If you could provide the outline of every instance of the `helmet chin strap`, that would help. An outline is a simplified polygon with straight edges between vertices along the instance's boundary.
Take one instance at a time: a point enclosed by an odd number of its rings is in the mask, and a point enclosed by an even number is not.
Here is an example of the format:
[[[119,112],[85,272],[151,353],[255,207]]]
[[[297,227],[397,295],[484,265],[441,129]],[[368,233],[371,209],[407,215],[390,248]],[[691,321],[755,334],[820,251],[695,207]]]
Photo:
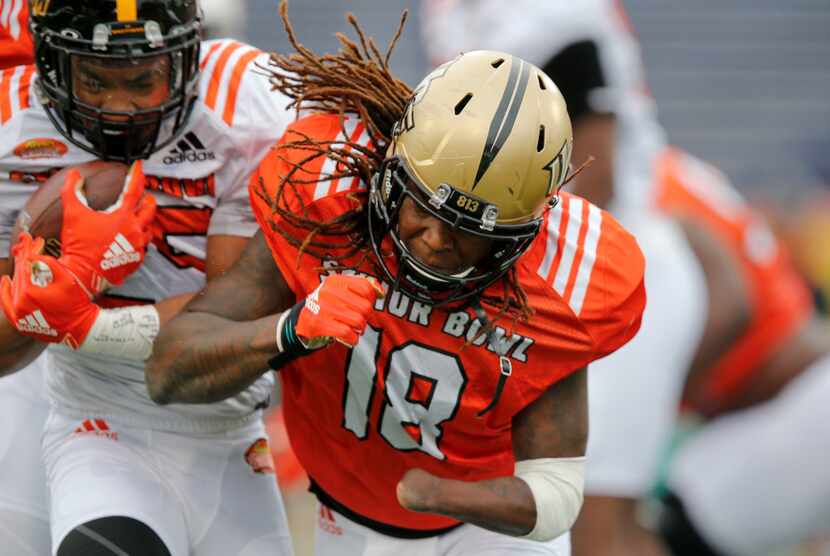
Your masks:
[[[495,327],[492,327],[487,333],[487,342],[499,356],[500,375],[493,398],[489,404],[477,414],[477,417],[482,417],[496,406],[503,392],[507,380],[512,374],[512,364],[506,353],[509,348],[509,342],[501,342],[497,336]],[[485,330],[490,326],[490,322],[480,302],[479,296],[477,294],[472,300],[470,304],[476,314],[476,318]]]
[[[420,268],[415,263],[407,266],[418,274],[433,281],[450,284],[450,281],[449,281],[428,272]],[[473,272],[474,268],[472,266],[467,269],[459,273],[448,275],[454,279],[463,279]],[[415,257],[410,252],[409,256],[413,258]]]

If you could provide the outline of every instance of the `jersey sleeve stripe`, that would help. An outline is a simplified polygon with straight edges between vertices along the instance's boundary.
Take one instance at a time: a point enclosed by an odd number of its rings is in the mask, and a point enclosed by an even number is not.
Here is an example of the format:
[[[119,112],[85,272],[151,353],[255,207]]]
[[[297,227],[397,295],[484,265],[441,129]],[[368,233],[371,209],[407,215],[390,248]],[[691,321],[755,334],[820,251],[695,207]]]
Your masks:
[[[548,217],[547,226],[547,238],[544,257],[536,273],[547,281],[554,261],[559,253],[560,226],[562,221],[564,200],[551,210]]]
[[[590,283],[592,273],[596,258],[602,223],[602,211],[592,204],[588,204],[588,221],[587,234],[584,241],[583,253],[576,278],[572,293],[569,299],[569,304],[576,315],[580,314],[588,287]]]
[[[12,110],[11,101],[11,82],[16,68],[5,68],[0,75],[0,124],[5,124],[11,117]]]
[[[352,134],[351,133],[350,141],[357,144],[364,145],[368,143],[369,136],[364,124],[360,123]],[[358,177],[350,179],[345,179],[337,180],[337,184],[335,190],[337,192],[347,191],[355,188],[355,187],[360,181]]]
[[[16,20],[18,25],[17,30],[17,34],[14,38],[19,41],[21,34],[27,32],[28,18],[28,11],[27,4],[26,0],[20,0],[20,8],[18,12]]]
[[[35,66],[27,66],[20,80],[18,91],[20,109],[23,110],[27,109],[31,106],[30,97],[30,93],[32,81],[35,71]]]
[[[584,245],[589,226],[589,212],[590,202],[583,202],[580,216],[581,224],[579,231],[578,239],[576,243],[576,252],[563,295],[563,299],[570,300],[574,289],[579,269],[583,259],[584,253]]]
[[[200,71],[204,71],[205,68],[215,53],[224,43],[219,42],[212,45],[208,51],[204,56],[200,64]]]
[[[232,72],[223,117],[224,121],[229,125],[233,125],[233,120],[237,98],[243,77],[246,70],[251,61],[262,53],[258,50],[252,50],[241,57],[236,63]]]
[[[0,6],[2,6],[2,10],[0,10],[0,25],[9,30],[9,26],[8,22],[12,9],[15,0],[0,0]]]
[[[320,174],[320,181],[316,184],[314,192],[314,201],[318,200],[327,196],[333,183],[332,179],[324,179],[337,171],[336,161],[327,156],[322,166]],[[358,119],[353,118],[348,120],[343,124],[345,129],[340,131],[335,138],[334,142],[345,142],[347,136],[350,138],[355,135],[356,128],[361,126]]]
[[[211,74],[208,91],[205,102],[206,106],[211,110],[215,110],[220,86],[225,68],[232,54],[237,50],[243,46],[239,43],[234,42],[228,45],[222,52],[216,62]]]
[[[561,259],[558,266],[553,284],[554,290],[562,296],[564,294],[577,250],[580,231],[582,224],[582,211],[583,199],[571,198],[568,213],[569,218],[564,240]]]
[[[7,29],[9,29],[9,34],[17,41],[20,37],[21,29],[20,20],[19,18],[21,13],[24,0],[12,0],[11,4],[12,6],[7,23]]]

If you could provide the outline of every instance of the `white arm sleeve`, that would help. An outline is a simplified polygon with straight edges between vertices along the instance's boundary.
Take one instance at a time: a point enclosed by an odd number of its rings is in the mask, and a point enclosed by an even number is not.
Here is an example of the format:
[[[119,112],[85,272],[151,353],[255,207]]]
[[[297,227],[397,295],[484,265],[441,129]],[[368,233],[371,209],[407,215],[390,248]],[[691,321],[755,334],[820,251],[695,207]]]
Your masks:
[[[137,306],[113,309],[102,309],[79,350],[83,352],[122,358],[137,361],[143,361],[149,358],[152,353],[153,343],[160,329],[160,318],[157,309],[152,305]]]
[[[583,502],[585,456],[572,458],[544,458],[520,461],[516,462],[514,475],[527,483],[533,495],[536,506],[537,516],[536,524],[532,531],[523,537],[538,541],[549,541],[569,531],[576,520]]]

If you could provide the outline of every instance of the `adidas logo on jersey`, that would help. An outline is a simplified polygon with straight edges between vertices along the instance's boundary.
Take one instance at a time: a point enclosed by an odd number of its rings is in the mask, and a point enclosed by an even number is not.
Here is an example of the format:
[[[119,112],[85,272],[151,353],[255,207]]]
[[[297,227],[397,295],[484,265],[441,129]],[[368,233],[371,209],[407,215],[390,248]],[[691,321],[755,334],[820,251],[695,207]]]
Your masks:
[[[40,310],[37,310],[23,318],[18,320],[17,327],[21,332],[28,332],[47,336],[56,337],[58,336],[58,332],[48,324]]]
[[[109,438],[109,439],[117,441],[118,439],[118,433],[114,431],[110,430],[108,423],[102,419],[85,419],[74,431],[74,435],[90,435]]]
[[[104,254],[104,258],[99,265],[104,270],[108,270],[122,266],[127,264],[141,261],[141,256],[123,235],[118,233],[109,248]]]
[[[211,151],[207,151],[205,147],[193,132],[189,132],[177,142],[176,147],[163,159],[164,165],[173,165],[188,162],[203,162],[215,159],[215,154]]]

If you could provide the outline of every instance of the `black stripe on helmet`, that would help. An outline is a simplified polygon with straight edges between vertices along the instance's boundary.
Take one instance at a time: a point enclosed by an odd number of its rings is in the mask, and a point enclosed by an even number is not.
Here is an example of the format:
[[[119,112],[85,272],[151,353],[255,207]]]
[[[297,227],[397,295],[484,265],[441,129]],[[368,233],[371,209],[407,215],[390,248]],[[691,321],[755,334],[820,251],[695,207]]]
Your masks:
[[[475,180],[472,188],[473,191],[502,148],[513,129],[530,77],[530,65],[522,60],[513,57],[507,84],[491,122],[487,138]]]

